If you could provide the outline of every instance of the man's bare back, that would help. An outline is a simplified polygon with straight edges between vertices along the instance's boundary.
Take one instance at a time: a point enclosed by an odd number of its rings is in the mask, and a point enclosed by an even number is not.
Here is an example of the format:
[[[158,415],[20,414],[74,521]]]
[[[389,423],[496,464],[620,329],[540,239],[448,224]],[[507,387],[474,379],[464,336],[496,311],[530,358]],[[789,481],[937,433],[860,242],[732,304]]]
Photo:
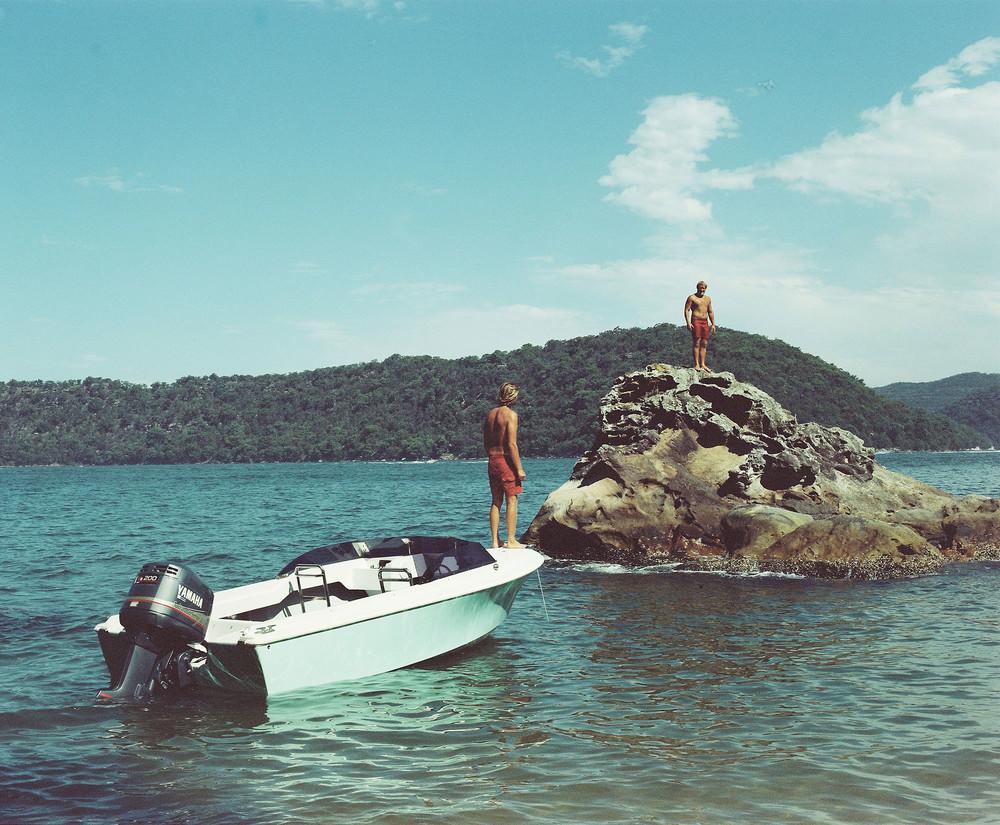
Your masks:
[[[487,415],[483,426],[484,446],[488,454],[492,452],[498,452],[508,453],[511,429],[511,423],[516,433],[517,414],[507,406],[501,406],[492,409]],[[516,451],[516,441],[514,447]]]

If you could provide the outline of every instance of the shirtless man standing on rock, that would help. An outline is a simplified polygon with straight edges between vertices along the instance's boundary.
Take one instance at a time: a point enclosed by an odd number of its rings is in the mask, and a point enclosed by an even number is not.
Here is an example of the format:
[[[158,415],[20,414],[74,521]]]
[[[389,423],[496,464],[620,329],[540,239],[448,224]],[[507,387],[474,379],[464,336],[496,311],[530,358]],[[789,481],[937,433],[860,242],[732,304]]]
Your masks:
[[[522,483],[526,476],[521,463],[517,442],[518,415],[511,408],[518,398],[519,388],[511,383],[504,383],[499,389],[497,406],[487,414],[483,427],[484,446],[488,456],[488,471],[492,500],[489,515],[490,528],[493,548],[499,548],[500,505],[506,500],[506,517],[507,539],[504,548],[524,548],[516,539],[517,505],[517,496],[523,492]]]
[[[714,314],[711,298],[705,294],[708,284],[701,280],[696,286],[696,292],[688,296],[684,308],[684,317],[687,328],[691,331],[694,368],[699,371],[707,372],[711,371],[705,363],[708,341],[711,333],[716,330]]]

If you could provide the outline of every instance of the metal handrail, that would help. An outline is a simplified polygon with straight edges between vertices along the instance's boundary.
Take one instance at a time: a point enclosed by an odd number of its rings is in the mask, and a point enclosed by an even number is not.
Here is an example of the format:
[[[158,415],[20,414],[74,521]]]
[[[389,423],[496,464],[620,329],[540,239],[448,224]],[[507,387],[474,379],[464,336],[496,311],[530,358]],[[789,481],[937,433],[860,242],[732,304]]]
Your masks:
[[[322,579],[325,601],[329,608],[331,604],[328,583],[326,578],[325,569],[320,565],[297,565],[294,569],[294,573],[300,595],[300,601],[302,613],[306,612],[305,604],[306,598],[301,579],[303,576],[308,577],[318,577]]]
[[[391,582],[399,582],[406,581],[411,587],[413,584],[413,576],[410,570],[405,568],[383,567],[378,568],[378,579],[382,594],[386,592],[385,585],[385,581],[383,574],[388,573],[399,574],[403,574],[406,578],[387,579]]]

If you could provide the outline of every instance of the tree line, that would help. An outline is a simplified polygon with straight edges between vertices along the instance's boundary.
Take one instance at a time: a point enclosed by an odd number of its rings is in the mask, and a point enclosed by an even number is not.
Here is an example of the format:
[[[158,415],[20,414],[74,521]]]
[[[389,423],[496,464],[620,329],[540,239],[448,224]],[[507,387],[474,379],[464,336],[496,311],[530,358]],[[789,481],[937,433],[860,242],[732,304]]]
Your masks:
[[[96,377],[77,381],[13,381],[0,385],[0,465],[317,461],[479,457],[482,453],[480,426],[500,383],[510,380],[521,386],[519,445],[526,456],[577,456],[590,446],[598,429],[598,403],[618,375],[655,363],[688,364],[691,340],[685,328],[664,324],[644,329],[616,329],[601,334],[461,359],[393,355],[386,360],[279,375],[190,377],[149,386]],[[873,447],[907,449],[954,449],[989,445],[989,439],[964,424],[883,398],[845,371],[780,341],[727,329],[713,340],[713,365],[767,391],[800,419],[851,429]]]
[[[895,383],[874,389],[884,397],[932,412],[939,413],[954,421],[966,424],[987,436],[993,446],[1000,447],[1000,373],[973,373],[960,374],[929,382]]]

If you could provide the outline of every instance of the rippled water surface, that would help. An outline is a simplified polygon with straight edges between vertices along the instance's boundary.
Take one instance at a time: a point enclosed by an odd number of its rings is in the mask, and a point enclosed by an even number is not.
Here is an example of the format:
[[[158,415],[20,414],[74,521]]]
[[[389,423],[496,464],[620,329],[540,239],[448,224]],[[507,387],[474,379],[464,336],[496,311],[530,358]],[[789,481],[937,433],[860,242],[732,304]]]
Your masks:
[[[186,563],[216,590],[270,576],[303,549],[335,540],[412,531],[484,539],[488,491],[482,462],[9,469],[0,471],[0,632],[0,822],[175,823],[599,823],[972,823],[999,822],[1000,565],[954,566],[940,575],[885,583],[848,583],[785,578],[744,578],[547,564],[540,578],[527,581],[509,619],[493,637],[469,651],[395,673],[270,700],[198,692],[144,707],[95,705],[92,697],[108,680],[92,627],[116,609],[143,561],[170,559]],[[882,464],[958,493],[1000,494],[1000,453],[880,455]],[[570,460],[529,461],[522,527],[571,468]]]

